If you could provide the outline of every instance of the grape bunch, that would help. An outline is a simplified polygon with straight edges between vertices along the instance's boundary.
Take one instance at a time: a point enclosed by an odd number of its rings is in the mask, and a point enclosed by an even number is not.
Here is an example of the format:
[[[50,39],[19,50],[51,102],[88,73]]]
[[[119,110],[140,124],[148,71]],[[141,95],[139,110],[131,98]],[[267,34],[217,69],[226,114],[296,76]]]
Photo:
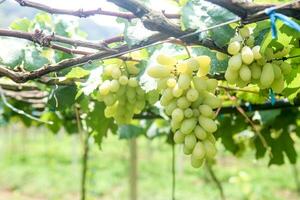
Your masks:
[[[171,117],[171,127],[174,134],[174,143],[183,144],[184,153],[191,156],[191,165],[196,168],[200,167],[206,159],[213,159],[216,153],[215,140],[213,133],[217,130],[217,126],[214,120],[215,114],[213,109],[220,107],[221,101],[214,95],[218,82],[214,79],[208,79],[206,76],[210,69],[210,65],[211,59],[207,56],[199,56],[182,61],[178,61],[173,57],[161,54],[157,58],[157,65],[149,67],[147,71],[148,75],[156,79],[157,83],[157,87],[161,94],[160,103],[164,108],[165,114]]]
[[[134,76],[139,73],[139,69],[134,65],[129,63],[125,65],[117,65],[115,64],[106,66],[102,75],[103,82],[99,85],[99,99],[105,103],[106,107],[104,111],[105,117],[109,118],[112,117],[115,119],[118,124],[126,124],[130,122],[134,115],[141,112],[145,106],[146,100],[145,102],[146,95],[144,91],[139,84],[138,80]]]
[[[235,84],[239,87],[244,87],[250,83],[259,85],[258,86],[262,89],[272,88],[274,92],[281,93],[284,88],[285,76],[289,74],[291,70],[290,64],[285,61],[279,60],[289,53],[289,49],[290,48],[286,47],[281,51],[274,53],[272,48],[267,48],[263,54],[261,53],[261,49],[259,45],[254,46],[254,38],[251,34],[249,28],[244,27],[239,30],[239,34],[232,38],[228,46],[228,52],[231,56],[228,62],[228,67],[225,73],[225,78],[229,84]]]

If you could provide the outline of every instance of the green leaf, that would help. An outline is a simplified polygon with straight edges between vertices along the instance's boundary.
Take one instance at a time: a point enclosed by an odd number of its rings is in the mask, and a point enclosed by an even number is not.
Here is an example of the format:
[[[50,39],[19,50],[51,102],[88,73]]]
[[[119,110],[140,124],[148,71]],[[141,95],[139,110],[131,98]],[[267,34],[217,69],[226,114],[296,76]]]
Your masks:
[[[113,122],[113,119],[109,119],[104,116],[104,112],[105,106],[102,102],[96,102],[98,101],[94,102],[92,107],[93,107],[87,114],[86,122],[89,129],[91,129],[91,133],[95,140],[95,141],[99,146],[101,149],[101,144],[104,136],[106,136],[109,129],[111,129],[113,132],[116,127]]]
[[[5,49],[0,51],[0,63],[6,66],[13,68],[21,64],[24,57],[23,49],[24,49],[27,43],[19,40],[11,39],[1,39],[0,37],[0,46],[2,49],[6,48]]]
[[[259,111],[259,116],[260,114],[262,124],[266,126],[267,125],[268,125],[272,124],[278,115],[280,115],[281,111],[280,109],[273,109],[275,110]]]
[[[82,78],[90,74],[90,72],[80,67],[74,67],[76,68],[72,68],[71,70],[65,77],[70,79],[75,78]]]
[[[32,71],[38,69],[42,67],[46,64],[49,63],[48,59],[42,56],[41,57],[41,52],[36,49],[37,48],[33,48],[31,49],[26,49],[24,53],[24,69],[26,69],[28,71]]]
[[[52,121],[53,123],[52,125],[48,124],[46,125],[49,130],[54,133],[58,133],[58,131],[59,131],[61,127],[63,122],[62,121],[55,112],[46,112],[41,116],[41,120],[46,121]]]
[[[138,126],[132,125],[122,125],[120,126],[119,126],[118,130],[118,134],[120,139],[127,139],[134,138],[140,135],[145,134],[145,129],[142,128]]]
[[[235,30],[229,26],[227,26],[229,25],[217,28],[216,28],[212,31],[211,32],[211,36],[213,41],[220,47],[224,47],[230,40],[235,34]]]
[[[10,28],[14,30],[24,31],[25,32],[29,32],[29,29],[31,25],[31,21],[29,19],[25,18],[20,18],[22,19],[17,19],[13,22],[11,23]]]
[[[49,106],[51,110],[64,110],[64,109],[72,107],[72,106],[75,102],[75,97],[77,93],[77,89],[76,86],[59,86],[58,88],[54,90],[51,96],[48,101]]]

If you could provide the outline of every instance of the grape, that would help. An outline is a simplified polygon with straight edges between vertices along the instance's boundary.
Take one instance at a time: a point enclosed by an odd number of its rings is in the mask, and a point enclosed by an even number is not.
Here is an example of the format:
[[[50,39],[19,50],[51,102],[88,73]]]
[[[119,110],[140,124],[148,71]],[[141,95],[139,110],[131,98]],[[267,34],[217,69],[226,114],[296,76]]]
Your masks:
[[[180,132],[181,131],[176,131],[173,138],[175,143],[180,144],[184,143],[185,139],[185,135]]]
[[[130,75],[137,75],[140,71],[141,70],[137,67],[136,66],[136,65],[138,63],[134,62],[130,61],[132,62],[128,61],[126,63],[127,72],[128,71]]]
[[[181,125],[180,130],[183,134],[187,134],[191,133],[194,129],[197,123],[197,120],[194,118],[190,118],[188,119],[184,119]]]
[[[282,76],[281,78],[275,79],[272,84],[271,87],[275,93],[281,93],[283,91],[284,87],[284,80]]]
[[[227,55],[223,53],[219,52],[216,53],[216,58],[220,61],[222,61],[226,59],[227,57]]]
[[[207,91],[212,92],[210,93],[214,93],[216,88],[217,88],[218,84],[218,81],[215,79],[209,79],[206,81],[207,85]]]
[[[214,114],[213,110],[208,105],[202,104],[204,105],[200,105],[199,108],[200,114],[206,117],[212,117]]]
[[[152,90],[147,93],[147,97],[146,97],[148,101],[150,104],[154,104],[158,101],[159,97],[159,92],[156,90]]]
[[[189,149],[194,149],[195,145],[196,145],[197,141],[196,137],[192,134],[188,135],[186,135],[185,138],[184,142],[184,146]]]
[[[253,55],[255,60],[258,60],[262,58],[262,55],[260,53],[260,46],[254,46],[252,49]]]
[[[240,42],[236,41],[233,42],[228,45],[228,49],[227,50],[229,54],[234,55],[238,54],[241,48]]]
[[[193,102],[197,100],[199,95],[198,91],[195,89],[192,88],[188,90],[186,94],[187,101],[188,100],[191,102]]]
[[[195,127],[194,133],[196,137],[200,140],[204,140],[207,136],[207,134],[203,128],[198,125]]]
[[[176,99],[172,100],[165,108],[165,112],[168,116],[172,115],[172,113],[177,107],[177,103]]]
[[[196,71],[198,70],[200,66],[199,67],[199,62],[194,58],[190,58],[184,62],[186,62],[187,69],[188,68],[190,69],[187,71]]]
[[[110,91],[113,92],[117,92],[119,90],[120,86],[119,82],[116,80],[112,80],[110,83]]]
[[[184,110],[184,115],[186,118],[190,118],[194,116],[192,115],[194,114],[192,109],[190,108],[188,108]]]
[[[204,130],[208,132],[215,132],[217,129],[216,123],[211,119],[203,116],[199,116],[199,123]]]
[[[187,63],[185,62],[180,62],[182,63],[178,63],[176,66],[176,68],[179,73],[186,74],[191,74],[192,72],[190,69],[192,68],[188,68]]]
[[[246,64],[251,64],[253,62],[254,58],[253,52],[252,52],[251,48],[247,47],[249,46],[244,46],[242,49],[241,53],[242,61]]]
[[[128,80],[128,85],[131,87],[137,87],[138,85],[138,81],[134,78],[133,77]]]
[[[198,168],[202,166],[204,162],[204,159],[197,159],[192,156],[191,157],[191,164],[194,168]]]
[[[283,74],[283,75],[287,75],[291,72],[292,68],[290,64],[286,62],[283,62],[280,66],[281,70]]]
[[[200,77],[203,76],[207,75],[210,70],[210,65],[211,61],[210,57],[206,56],[199,56],[195,58],[198,61],[199,65],[199,69],[198,74]]]
[[[183,94],[183,90],[180,88],[179,88],[178,84],[176,84],[172,91],[173,96],[175,97],[179,97]]]
[[[211,159],[214,158],[217,152],[215,145],[210,141],[208,140],[204,140],[203,143],[205,150],[207,158]]]
[[[282,77],[282,73],[280,67],[278,65],[274,64],[272,64],[273,69],[274,73],[274,79],[278,79]]]
[[[194,149],[187,148],[185,144],[183,147],[184,147],[183,150],[184,154],[189,155],[191,155],[193,150]]]
[[[182,109],[184,109],[188,108],[191,104],[191,101],[190,103],[186,97],[180,97],[177,101],[177,106]]]
[[[121,76],[121,71],[118,67],[114,67],[111,72],[111,74],[112,78],[117,79]]]
[[[191,81],[191,79],[189,75],[185,74],[180,74],[178,81],[178,84],[179,88],[183,89],[184,90],[189,88]]]
[[[204,144],[203,146],[202,142],[197,142],[195,146],[194,147],[192,154],[193,157],[199,159],[203,159],[205,155],[206,154]]]
[[[238,73],[236,71],[228,70],[230,69],[226,70],[225,75],[225,79],[226,79],[228,83],[232,84],[236,83],[236,82],[238,78]]]
[[[245,41],[247,42],[245,42],[248,47],[253,47],[255,42],[255,38],[253,36],[249,36],[249,38]]]
[[[197,76],[193,77],[193,84],[196,89],[200,92],[206,90],[207,88],[207,82],[203,79]]]
[[[274,71],[272,65],[273,64],[268,63],[264,65],[262,71],[260,79],[260,82],[262,86],[263,87],[267,88],[267,87],[271,86],[272,83],[274,79]]]
[[[246,82],[247,82],[251,80],[251,72],[248,66],[244,65],[242,65],[242,66],[239,73],[241,80],[245,81]]]
[[[179,109],[181,108],[177,108],[173,110],[172,115],[172,120],[174,120],[176,122],[181,122],[184,118],[184,114],[183,110]]]
[[[171,71],[170,70],[168,67],[160,66],[159,65],[155,66],[149,67],[147,71],[148,75],[154,78],[164,78],[169,76]]]
[[[107,80],[105,81],[100,85],[99,89],[100,95],[104,95],[103,96],[107,95],[110,91],[110,82],[111,81]]]
[[[167,86],[171,88],[175,87],[177,83],[176,81],[177,80],[173,78],[169,78],[167,81]]]
[[[127,76],[123,75],[121,77],[120,75],[119,82],[121,85],[127,85],[128,81],[128,80]]]
[[[229,66],[230,70],[235,70],[233,71],[239,70],[242,64],[242,59],[241,54],[237,54],[233,56],[229,59],[228,64],[228,68]]]
[[[250,31],[248,27],[244,27],[239,30],[240,34],[243,38],[246,38],[250,36]]]
[[[159,55],[158,55],[156,59],[159,64],[164,65],[169,65],[171,66],[176,64],[177,62],[177,60],[173,57],[167,55],[161,54]]]
[[[251,77],[254,79],[259,79],[261,75],[261,68],[257,63],[253,63],[250,67],[251,73]]]
[[[213,109],[217,108],[221,106],[221,100],[214,95],[215,94],[210,93],[206,92],[208,93],[205,93],[205,97],[203,103],[204,104],[208,105],[209,106]]]
[[[164,79],[159,79],[157,82],[157,88],[158,90],[162,90],[166,88],[167,88],[167,82],[168,78],[162,78]]]

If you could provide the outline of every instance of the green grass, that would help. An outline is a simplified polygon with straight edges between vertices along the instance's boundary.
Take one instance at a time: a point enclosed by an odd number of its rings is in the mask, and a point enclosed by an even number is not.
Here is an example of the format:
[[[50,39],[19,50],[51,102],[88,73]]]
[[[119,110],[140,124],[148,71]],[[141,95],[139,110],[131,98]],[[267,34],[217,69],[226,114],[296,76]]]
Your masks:
[[[78,135],[66,135],[62,133],[57,135],[52,135],[44,129],[35,129],[25,130],[14,128],[0,130],[0,200],[2,191],[8,191],[14,195],[12,200],[32,199],[48,199],[52,200],[69,199],[79,199],[81,168],[81,141]],[[218,158],[214,170],[221,182],[228,200],[239,200],[243,199],[256,200],[286,200],[300,199],[296,192],[296,185],[291,165],[287,164],[280,166],[267,167],[267,159],[256,161],[251,151],[241,158],[237,159],[224,150],[220,144]],[[89,161],[88,183],[87,185],[88,199],[115,200],[127,200],[129,195],[129,183],[128,179],[129,163],[129,146],[127,141],[118,139],[117,136],[111,135],[105,139],[101,150],[91,141],[91,151]],[[144,200],[164,200],[171,199],[171,147],[166,144],[163,137],[151,140],[140,137],[138,141],[139,173],[138,185],[139,199]],[[176,179],[176,200],[215,200],[220,199],[219,193],[205,168],[195,170],[190,166],[188,158],[181,153],[180,147],[176,147],[177,168]]]

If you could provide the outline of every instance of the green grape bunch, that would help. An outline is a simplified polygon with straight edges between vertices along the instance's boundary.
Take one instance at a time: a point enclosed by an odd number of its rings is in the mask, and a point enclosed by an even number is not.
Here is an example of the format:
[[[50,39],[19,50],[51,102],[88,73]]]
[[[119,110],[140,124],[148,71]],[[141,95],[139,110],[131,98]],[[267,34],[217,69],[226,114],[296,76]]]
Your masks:
[[[274,92],[281,93],[284,88],[285,76],[289,74],[291,70],[291,65],[287,62],[281,59],[289,53],[289,49],[290,48],[286,47],[282,50],[275,53],[272,48],[267,48],[262,55],[261,51],[261,47],[258,45],[254,46],[254,38],[251,34],[250,29],[246,27],[240,29],[238,34],[230,40],[227,51],[231,56],[228,61],[228,67],[225,73],[225,78],[229,84],[237,85],[239,87],[244,87],[250,84],[257,84],[261,89],[265,89],[272,88]]]
[[[184,153],[191,156],[191,165],[196,168],[201,167],[206,159],[213,159],[217,152],[215,144],[215,138],[213,134],[217,129],[217,123],[214,121],[215,115],[214,109],[221,107],[221,100],[214,95],[215,91],[218,84],[217,80],[207,78],[206,76],[210,69],[211,58],[207,56],[199,56],[180,61],[170,56],[160,54],[157,58],[157,65],[150,66],[147,71],[148,75],[156,79],[158,91],[161,93],[160,103],[163,107],[165,112],[171,119],[171,128],[174,135],[174,142],[178,144],[183,144]]]
[[[140,113],[144,109],[146,102],[146,94],[139,83],[139,82],[135,76],[139,73],[139,69],[135,65],[134,63],[128,62],[123,62],[120,64],[114,64],[106,66],[102,75],[102,82],[99,87],[99,100],[104,102],[106,106],[104,113],[107,118],[113,117],[118,124],[126,124],[130,123],[134,115]]]

